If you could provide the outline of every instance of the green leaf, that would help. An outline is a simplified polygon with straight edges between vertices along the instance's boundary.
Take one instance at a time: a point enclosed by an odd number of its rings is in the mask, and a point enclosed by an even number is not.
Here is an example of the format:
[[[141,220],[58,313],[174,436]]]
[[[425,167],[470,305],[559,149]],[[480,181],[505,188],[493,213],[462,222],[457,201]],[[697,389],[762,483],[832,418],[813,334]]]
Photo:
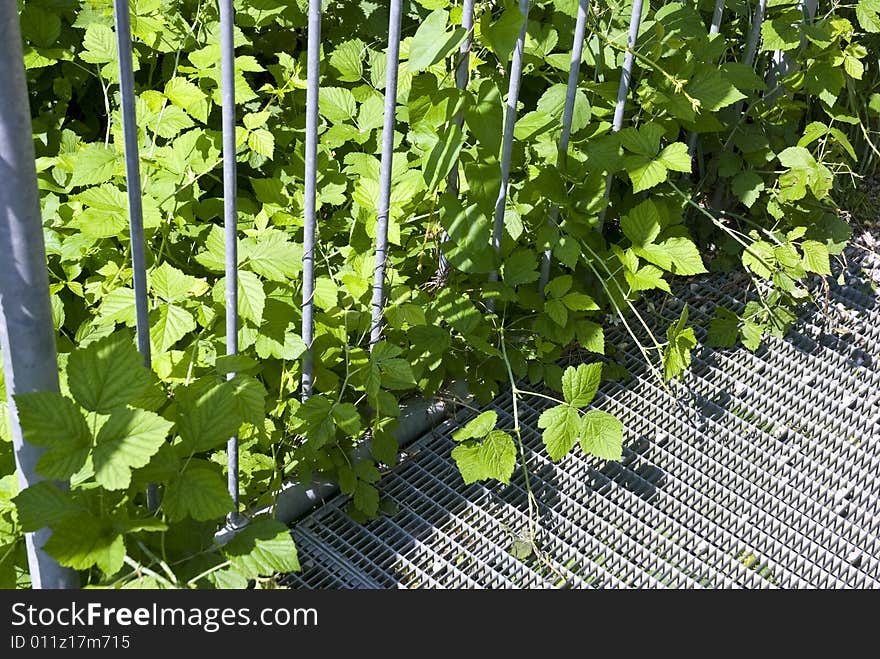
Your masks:
[[[742,264],[761,278],[769,279],[772,275],[773,269],[776,263],[772,245],[764,241],[755,241],[748,246],[742,253]]]
[[[689,82],[685,89],[689,94],[701,101],[701,112],[715,112],[746,98],[744,94],[740,92],[734,84],[723,76],[721,71],[713,66],[702,70]]]
[[[453,123],[441,133],[437,142],[431,150],[423,164],[423,176],[429,190],[435,189],[446,176],[457,162],[459,153],[464,141],[462,130],[457,124]]]
[[[242,241],[246,258],[246,267],[270,281],[285,283],[302,272],[302,261],[303,251],[301,245],[291,242],[285,232],[275,229],[268,229],[261,232],[253,242],[247,241]]]
[[[572,291],[564,295],[561,300],[567,309],[574,311],[594,311],[599,310],[599,306],[590,296],[580,292]]]
[[[320,394],[312,396],[301,405],[297,411],[297,415],[301,421],[297,431],[305,434],[312,448],[319,448],[333,439],[335,435],[335,427],[331,415],[333,404],[330,400]]]
[[[196,322],[191,312],[177,305],[162,303],[150,314],[150,337],[153,354],[157,355],[168,351],[181,339],[196,328]]]
[[[667,170],[665,166],[657,160],[653,160],[643,156],[629,156],[624,159],[624,165],[633,185],[633,192],[637,193],[651,188],[667,180]]]
[[[549,299],[545,301],[544,308],[545,313],[559,326],[564,327],[568,321],[568,310],[562,299]]]
[[[513,439],[504,431],[491,431],[482,442],[468,441],[455,447],[451,453],[461,473],[465,484],[469,485],[477,481],[489,479],[497,480],[505,484],[509,482],[515,468],[517,451]]]
[[[150,272],[149,283],[150,290],[156,295],[168,302],[180,301],[190,296],[196,287],[203,282],[195,277],[186,274],[166,262]]]
[[[733,347],[736,343],[739,331],[739,317],[734,313],[723,307],[717,307],[715,316],[710,323],[707,334],[706,345],[720,348]]]
[[[646,200],[635,207],[620,219],[621,228],[626,236],[635,245],[643,245],[654,242],[661,230],[659,211],[652,200]]]
[[[561,121],[564,109],[567,91],[567,85],[559,83],[549,87],[538,100],[536,110],[553,117]],[[575,95],[572,118],[571,133],[575,134],[587,126],[591,117],[591,107],[584,92],[578,89]]]
[[[190,449],[194,452],[208,450],[222,445],[237,432],[242,422],[238,414],[233,386],[227,382],[213,382],[208,389],[199,388],[197,382],[190,389],[178,390],[177,394],[178,404],[178,414],[176,418],[177,431],[182,438],[191,445]]]
[[[209,103],[207,95],[196,85],[183,77],[174,77],[165,84],[164,95],[175,105],[203,123],[207,123],[209,110]]]
[[[173,424],[155,413],[138,409],[115,409],[98,432],[93,458],[96,481],[107,490],[127,489],[131,481],[131,471],[147,464],[164,442]]]
[[[88,144],[72,154],[63,157],[67,166],[72,173],[72,177],[69,186],[73,187],[97,185],[110,180],[116,171],[117,159],[117,154],[115,150],[105,147],[101,144]]]
[[[45,551],[62,565],[81,570],[87,569],[95,565],[107,576],[113,575],[122,568],[126,551],[122,535],[108,518],[97,518],[90,514],[85,513],[66,519],[54,527],[51,536],[44,546]]]
[[[495,20],[487,20],[488,26],[481,31],[501,63],[505,65],[510,58],[521,30],[524,26],[525,18],[516,5],[512,5],[505,8],[500,18]],[[491,13],[483,14],[491,19]]]
[[[48,479],[66,480],[79,471],[85,463],[92,445],[92,435],[80,410],[73,402],[58,393],[49,391],[15,395],[15,401],[24,438],[31,445],[49,448],[38,459],[36,467],[38,473]]]
[[[496,258],[490,242],[492,232],[490,219],[474,204],[466,209],[458,211],[453,217],[451,213],[441,217],[441,221],[451,240],[442,244],[442,249],[452,267],[464,272],[473,273],[490,272],[494,267]]]
[[[564,372],[562,378],[562,390],[565,401],[573,407],[583,407],[589,404],[594,398],[601,380],[602,366],[601,362],[592,364],[581,364],[576,367],[570,366]]]
[[[570,290],[573,284],[573,279],[571,275],[561,275],[550,281],[545,287],[545,294],[550,297],[555,298],[560,298],[567,292]]]
[[[880,3],[876,0],[859,0],[856,6],[856,17],[862,29],[871,33],[880,33]]]
[[[668,328],[667,333],[668,343],[663,353],[664,373],[664,378],[668,380],[676,377],[686,369],[691,364],[691,351],[697,344],[693,328],[685,328],[688,318],[688,308],[685,304],[679,320]]]
[[[353,121],[357,113],[357,107],[356,100],[353,94],[349,89],[336,87],[330,87],[326,88],[322,88],[319,98],[320,114],[333,123],[341,123],[347,121]]]
[[[348,436],[355,436],[361,431],[361,423],[360,414],[356,406],[351,403],[335,403],[331,409],[331,415],[336,425]]]
[[[650,158],[655,157],[659,150],[661,140],[665,132],[661,126],[652,122],[648,122],[638,128],[630,127],[620,130],[617,135],[621,145],[629,151]]]
[[[480,439],[484,437],[495,428],[497,421],[497,413],[490,410],[482,413],[462,427],[455,431],[452,436],[455,441],[460,442],[473,438]]]
[[[760,196],[760,192],[765,189],[765,185],[760,175],[751,170],[741,172],[734,177],[731,183],[731,188],[734,193],[747,207],[751,208]]]
[[[102,64],[117,61],[117,45],[114,31],[108,26],[97,23],[93,23],[87,27],[82,43],[82,49],[79,54],[80,58],[89,63]]]
[[[353,39],[348,41],[343,42],[336,47],[331,54],[329,60],[330,65],[338,72],[337,78],[341,81],[346,82],[357,82],[362,78],[363,72],[363,64],[366,53],[365,43],[359,39]]]
[[[706,272],[699,251],[696,246],[690,239],[679,236],[674,236],[667,239],[658,244],[651,244],[633,248],[635,253],[662,268],[677,275],[694,275]]]
[[[624,269],[624,277],[633,291],[660,289],[672,293],[669,285],[663,277],[663,271],[652,265],[646,265],[634,272]]]
[[[831,273],[828,248],[825,245],[817,241],[811,240],[806,240],[800,245],[803,252],[803,266],[807,271],[825,275],[831,275]]]
[[[543,411],[538,420],[538,427],[544,430],[542,439],[549,456],[555,461],[559,460],[570,452],[577,441],[580,425],[580,416],[577,409],[569,405],[558,405]]]
[[[537,256],[532,250],[524,249],[520,249],[515,251],[507,258],[502,266],[502,276],[505,283],[511,286],[516,286],[536,281],[539,277]]]
[[[272,519],[260,519],[252,521],[225,546],[223,552],[237,571],[250,578],[300,570],[297,551],[289,529],[282,523]]]
[[[459,47],[466,35],[466,31],[460,27],[448,32],[446,30],[449,16],[448,12],[442,9],[437,9],[429,14],[420,24],[410,44],[409,57],[409,72],[416,73],[425,69],[449,55]]]
[[[270,159],[273,157],[275,145],[275,139],[273,134],[269,131],[263,128],[259,128],[248,133],[247,143],[250,149],[257,153]]]
[[[88,345],[71,353],[68,363],[67,372],[70,391],[77,403],[86,409],[102,413],[107,413],[132,401],[144,393],[151,383],[150,371],[144,367],[143,358],[137,351],[127,333],[116,333]]]
[[[658,156],[658,161],[668,170],[688,173],[692,170],[691,159],[689,154],[687,145],[681,142],[674,142],[663,149]]]
[[[62,491],[53,483],[49,481],[40,481],[19,492],[13,499],[17,510],[19,522],[23,531],[28,532],[36,531],[45,527],[55,527],[63,521],[86,511],[85,507],[73,498],[69,492]]]
[[[257,275],[245,270],[239,270],[238,275],[238,304],[240,318],[252,321],[258,327],[261,323],[266,301],[266,295],[262,283]],[[226,277],[221,277],[215,285],[213,292],[213,299],[221,305],[225,299],[225,293]]]
[[[162,508],[170,521],[178,521],[188,517],[201,522],[221,518],[233,509],[233,502],[226,488],[226,484],[211,465],[204,460],[192,459],[187,464],[183,471],[174,477],[167,486],[162,502]]]
[[[576,334],[578,342],[582,348],[598,354],[604,354],[605,350],[604,341],[604,334],[602,326],[590,321],[584,320],[578,322],[576,328]]]
[[[611,414],[598,410],[591,410],[585,413],[581,421],[580,434],[580,444],[584,452],[604,459],[617,461],[622,460],[623,423]]]

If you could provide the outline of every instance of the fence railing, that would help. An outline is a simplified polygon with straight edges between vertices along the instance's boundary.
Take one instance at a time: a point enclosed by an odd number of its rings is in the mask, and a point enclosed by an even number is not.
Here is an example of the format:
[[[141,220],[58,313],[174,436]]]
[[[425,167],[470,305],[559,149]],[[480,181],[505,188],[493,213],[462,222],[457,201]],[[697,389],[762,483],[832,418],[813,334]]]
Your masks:
[[[59,388],[46,265],[17,8],[15,0],[0,0],[0,150],[0,267],[0,337],[16,457],[22,489],[40,480],[33,469],[41,450],[24,442],[15,413],[14,394]],[[132,264],[137,344],[147,367],[151,362],[145,252],[129,6],[127,0],[114,0]],[[302,357],[302,399],[312,393],[314,318],[318,114],[320,91],[321,0],[308,1],[307,79],[305,145],[302,335],[307,348]],[[238,352],[237,180],[236,176],[234,14],[232,0],[219,0],[220,29],[225,267],[226,351],[231,356]],[[386,69],[378,210],[369,343],[371,350],[382,338],[385,295],[398,67],[390,63]],[[500,162],[501,186],[495,203],[491,245],[500,254],[530,1],[519,0],[522,25],[511,56]],[[588,0],[579,0],[559,143],[560,158],[568,151],[588,14]],[[50,533],[45,529],[26,535],[30,568],[34,587],[75,587],[76,573],[60,566],[40,549]],[[642,1],[634,0],[612,129],[621,130],[634,66],[634,50],[642,16]],[[474,0],[463,0],[461,25],[467,33],[454,64],[456,85],[462,90],[468,82],[471,39],[474,27]],[[387,52],[388,62],[398,62],[401,37],[401,0],[390,0]],[[228,442],[228,487],[237,511],[239,502],[238,441],[233,435]],[[753,61],[766,0],[758,0],[744,61]],[[544,252],[539,283],[541,293],[550,276],[552,252]],[[711,28],[718,31],[725,2],[717,0]],[[447,179],[450,192],[458,192],[458,168],[454,166]],[[441,253],[437,271],[442,282],[450,266]],[[154,510],[158,505],[156,487],[149,487],[148,504]],[[556,222],[560,208],[553,206],[549,218]],[[489,272],[489,281],[498,281],[498,271]],[[611,189],[611,174],[605,188],[606,201]],[[231,515],[228,523],[233,526],[242,521]],[[488,298],[485,304],[491,312],[495,300]]]

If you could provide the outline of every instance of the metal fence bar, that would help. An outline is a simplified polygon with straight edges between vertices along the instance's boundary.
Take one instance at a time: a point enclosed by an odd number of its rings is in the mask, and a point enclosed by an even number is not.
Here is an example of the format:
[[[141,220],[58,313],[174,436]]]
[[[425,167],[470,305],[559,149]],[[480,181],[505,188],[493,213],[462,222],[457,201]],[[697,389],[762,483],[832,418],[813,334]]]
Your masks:
[[[723,15],[725,0],[717,0],[714,8],[712,20],[710,25],[709,36],[720,33],[720,26]],[[698,139],[698,133],[692,132],[688,141],[688,151],[691,158],[695,156]]]
[[[462,7],[462,28],[466,30],[466,36],[459,49],[459,59],[456,71],[456,87],[461,90],[466,89],[469,79],[470,50],[471,50],[474,21],[474,0],[464,0]],[[458,160],[455,164],[447,177],[447,190],[457,197],[459,190]],[[437,278],[441,282],[445,282],[449,272],[449,264],[441,248],[439,252]],[[453,120],[461,128],[464,122],[463,113],[459,112]],[[450,239],[445,229],[441,233],[441,245]]]
[[[524,42],[528,24],[529,0],[520,0],[519,7],[523,23],[516,41],[512,57],[508,93],[504,121],[501,160],[501,183],[498,196],[495,204],[492,242],[496,255],[500,255],[505,210],[507,197],[514,131],[523,64]],[[498,271],[494,270],[489,273],[489,281],[494,282],[498,280]],[[489,312],[494,311],[494,297],[486,301]]]
[[[572,49],[570,66],[565,104],[563,109],[562,124],[557,161],[557,166],[561,166],[567,155],[577,89],[586,28],[586,21],[589,0],[580,0],[578,9]],[[549,281],[552,253],[552,249],[548,248],[543,255],[539,284],[539,292],[543,297],[545,286]],[[552,204],[550,211],[550,222],[556,224],[560,210],[557,204]]]
[[[222,101],[222,133],[225,265],[226,288],[225,293],[226,328],[226,355],[238,354],[238,293],[237,250],[237,215],[235,101],[234,11],[232,0],[220,0],[221,95]],[[227,442],[228,489],[234,505],[229,521],[235,523],[238,518],[239,498],[238,437],[234,435]],[[228,379],[234,377],[235,373],[228,373]]]
[[[129,4],[127,0],[114,0],[114,14],[117,44],[125,164],[130,236],[137,344],[147,369],[151,365],[150,325],[149,327],[145,252],[137,122],[135,101]],[[155,511],[159,505],[157,485],[148,483],[146,493],[148,510]]]
[[[17,6],[16,0],[0,0],[0,147],[0,255],[0,343],[8,402],[9,420],[20,489],[44,480],[35,471],[37,461],[44,450],[24,441],[14,400],[15,395],[38,391],[59,391],[55,335],[51,312],[47,266],[36,172],[30,113]],[[62,567],[41,549],[52,533],[47,527],[24,535],[33,588],[77,588],[79,580],[77,572]]]
[[[627,49],[624,59],[613,120],[612,131],[617,133],[622,127],[626,102],[630,87],[632,70],[634,59],[634,51],[640,26],[643,4],[643,0],[633,0],[627,43]],[[613,177],[613,173],[609,172],[606,178],[604,197],[605,201],[609,200]],[[601,234],[607,210],[607,205],[600,211],[598,229]]]
[[[307,347],[302,363],[302,401],[309,399],[312,390],[314,357],[312,347],[314,336],[314,326],[313,315],[314,307],[316,206],[317,159],[320,60],[321,18],[321,0],[309,0],[308,17],[306,121],[303,262],[302,325],[302,337]]]
[[[391,185],[394,141],[394,131],[396,120],[396,102],[398,77],[401,15],[401,0],[390,0],[386,75],[386,85],[384,95],[384,119],[382,137],[382,149],[380,169],[380,185],[378,205],[374,275],[371,309],[370,349],[380,341],[383,327],[384,285],[386,262],[388,247],[388,223],[390,208]]]

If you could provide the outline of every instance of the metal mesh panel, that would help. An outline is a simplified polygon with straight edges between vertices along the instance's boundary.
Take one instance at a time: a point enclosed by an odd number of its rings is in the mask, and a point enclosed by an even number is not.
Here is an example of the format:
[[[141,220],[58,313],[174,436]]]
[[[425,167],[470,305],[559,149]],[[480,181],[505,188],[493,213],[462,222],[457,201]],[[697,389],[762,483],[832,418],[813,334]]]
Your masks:
[[[620,327],[606,333],[633,379],[604,383],[593,405],[618,416],[626,425],[623,461],[609,462],[583,455],[578,448],[556,464],[543,451],[536,419],[552,402],[526,395],[519,405],[530,482],[538,501],[535,532],[543,556],[518,559],[511,549],[528,527],[528,504],[522,471],[517,469],[509,486],[495,483],[465,486],[449,453],[454,444],[450,434],[473,413],[460,414],[413,443],[403,464],[382,479],[382,495],[396,505],[397,512],[360,526],[343,513],[347,498],[340,496],[302,520],[293,530],[303,558],[304,572],[286,577],[288,586],[312,588],[628,588],[880,588],[880,312],[866,270],[880,271],[879,258],[857,247],[850,250],[841,285],[830,280],[819,306],[806,309],[787,339],[769,338],[759,351],[696,349],[691,370],[667,390],[650,377],[634,341]],[[676,291],[677,296],[657,302],[651,313],[661,328],[676,318],[687,301],[693,320],[704,325],[717,304],[741,310],[748,280],[737,274],[703,278]],[[486,407],[496,410],[503,426],[512,426],[512,401],[507,393]]]

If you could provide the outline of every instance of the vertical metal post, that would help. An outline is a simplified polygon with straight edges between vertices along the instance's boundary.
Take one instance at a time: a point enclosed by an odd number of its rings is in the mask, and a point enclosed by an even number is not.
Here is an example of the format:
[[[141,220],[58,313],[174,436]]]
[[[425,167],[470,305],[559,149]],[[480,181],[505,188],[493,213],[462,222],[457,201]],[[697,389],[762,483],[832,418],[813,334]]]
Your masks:
[[[219,0],[220,20],[222,124],[225,257],[225,272],[226,282],[225,299],[226,321],[226,355],[235,355],[238,351],[238,291],[237,254],[237,198],[235,129],[234,10],[232,0]],[[228,470],[228,491],[235,505],[229,520],[234,526],[239,520],[238,437],[233,435],[227,442]],[[234,377],[234,373],[229,373],[228,378]]]
[[[474,21],[474,0],[464,0],[462,7],[462,27],[466,32],[466,36],[459,49],[459,60],[456,70],[456,87],[461,90],[466,89],[469,79],[469,67]],[[459,189],[458,166],[457,160],[447,178],[447,190],[457,196]],[[449,263],[441,249],[439,253],[437,279],[442,282],[446,280],[449,270]],[[463,113],[459,112],[454,119],[455,123],[461,128],[464,122]],[[447,242],[449,237],[444,228],[441,238],[441,244]]]
[[[515,44],[511,64],[509,86],[504,119],[501,161],[501,183],[498,196],[495,204],[492,242],[496,255],[500,255],[509,178],[514,131],[522,73],[524,44],[528,21],[529,5],[529,0],[520,0],[519,7],[523,23]],[[489,281],[494,282],[498,280],[498,273],[496,269],[489,273]],[[490,298],[487,302],[487,307],[490,312],[494,311],[494,299]]]
[[[121,108],[129,220],[136,326],[137,345],[147,368],[151,367],[151,351],[149,329],[145,252],[136,111],[134,89],[129,0],[114,0],[114,12],[116,32],[120,83]],[[147,485],[147,508],[154,512],[158,507],[158,492],[155,484],[151,483]]]
[[[383,327],[384,283],[388,244],[387,240],[390,203],[394,140],[394,131],[396,120],[396,104],[399,58],[401,11],[401,0],[390,0],[386,74],[386,85],[384,95],[384,116],[380,173],[380,183],[376,235],[376,249],[371,307],[370,350],[380,341]]]
[[[35,472],[36,462],[44,450],[24,442],[14,401],[14,395],[40,391],[59,391],[55,335],[52,321],[45,249],[35,167],[29,104],[16,0],[0,0],[0,146],[0,255],[0,347],[7,391],[10,422],[19,486],[23,489],[42,480]],[[25,534],[26,549],[33,588],[77,588],[79,584],[77,572],[62,567],[41,549],[52,533],[47,528]]]
[[[618,92],[612,128],[613,132],[618,132],[622,127],[626,101],[630,87],[632,70],[634,59],[634,51],[638,35],[641,19],[643,4],[642,0],[634,0],[631,13],[627,44]],[[613,173],[609,173],[606,179],[604,198],[607,202],[609,198],[613,179]],[[607,210],[607,206],[600,211],[598,229],[601,234]]]
[[[709,36],[719,33],[725,2],[725,0],[716,0],[716,3],[714,7],[713,15],[709,31]],[[688,151],[691,158],[695,157],[696,148],[698,140],[698,133],[692,132],[689,138],[688,145]]]
[[[580,0],[578,9],[572,49],[566,96],[562,119],[562,127],[559,145],[557,166],[561,166],[567,154],[577,90],[585,34],[588,5],[589,0]],[[543,255],[541,271],[539,282],[539,292],[543,297],[545,286],[549,281],[552,253],[552,249],[546,249]],[[550,223],[556,223],[560,208],[554,203],[550,210]]]
[[[306,118],[303,262],[302,335],[307,348],[303,356],[302,371],[302,401],[306,400],[310,397],[312,389],[314,357],[312,347],[314,336],[313,312],[314,306],[316,206],[317,153],[318,129],[321,21],[321,0],[309,0],[308,17]]]

